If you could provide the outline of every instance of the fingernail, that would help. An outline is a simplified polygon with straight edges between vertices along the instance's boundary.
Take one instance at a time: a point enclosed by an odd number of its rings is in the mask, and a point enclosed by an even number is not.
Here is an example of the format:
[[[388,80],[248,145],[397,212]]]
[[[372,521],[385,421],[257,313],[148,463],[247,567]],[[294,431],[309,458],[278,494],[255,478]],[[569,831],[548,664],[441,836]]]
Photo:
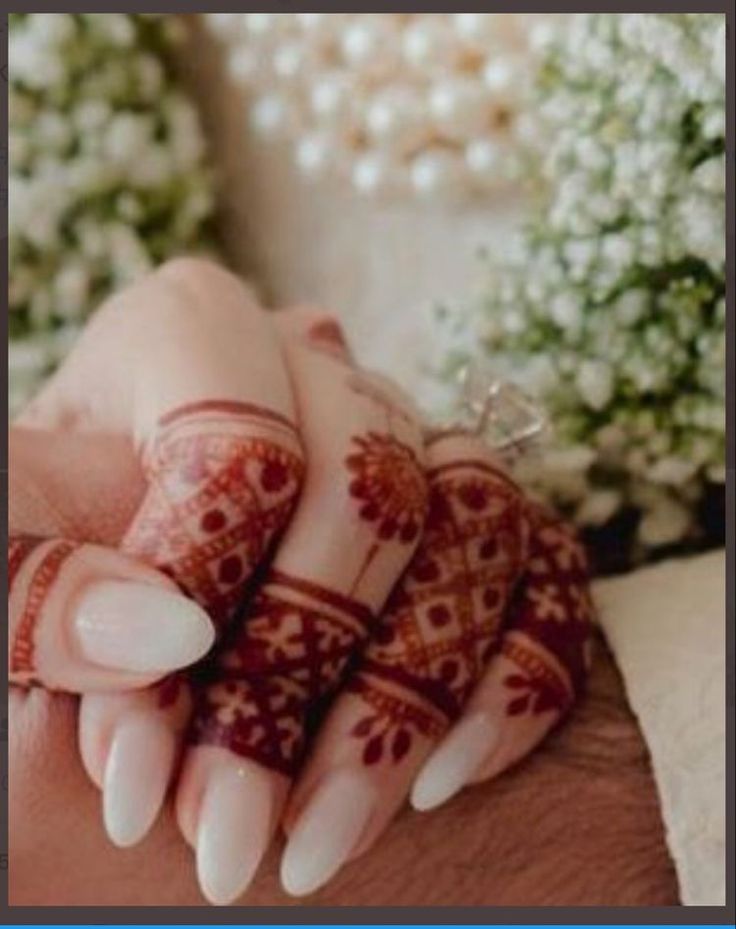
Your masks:
[[[83,592],[76,605],[74,624],[79,648],[86,659],[105,668],[138,673],[166,672],[187,666],[202,657],[210,648],[214,639],[214,627],[208,616],[197,604],[181,595],[149,584],[115,580],[105,580],[90,584]]]
[[[498,736],[498,729],[485,713],[477,713],[460,722],[431,755],[418,775],[411,792],[411,804],[416,810],[423,811],[435,808],[443,803],[464,787],[495,746]]]
[[[346,771],[339,772],[326,780],[306,807],[295,825],[287,844],[281,864],[281,879],[284,890],[295,896],[309,894],[327,882],[347,860],[362,836],[375,807],[376,796],[372,785],[360,775]]]
[[[200,811],[196,846],[197,872],[202,891],[210,902],[217,905],[230,904],[247,889],[270,843],[273,800],[273,792],[268,773],[233,758],[231,762],[213,770],[206,787]]]
[[[176,757],[176,740],[172,730],[163,720],[154,715],[139,712],[123,718],[118,724],[112,739],[105,768],[103,787],[103,815],[106,831],[114,844],[124,847],[135,844],[143,838],[153,824],[165,798]]]

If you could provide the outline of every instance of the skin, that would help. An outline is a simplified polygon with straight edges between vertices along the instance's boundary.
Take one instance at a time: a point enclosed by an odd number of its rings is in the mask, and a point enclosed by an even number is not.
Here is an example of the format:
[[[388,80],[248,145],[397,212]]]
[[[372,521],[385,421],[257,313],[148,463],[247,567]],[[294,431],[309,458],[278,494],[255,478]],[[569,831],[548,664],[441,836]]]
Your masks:
[[[658,801],[644,742],[626,704],[621,682],[611,660],[599,644],[588,692],[567,726],[554,733],[534,756],[496,781],[466,791],[431,815],[405,811],[396,819],[379,844],[318,893],[302,900],[306,905],[532,905],[602,905],[629,906],[678,905],[676,876],[666,849]],[[204,905],[190,853],[176,827],[171,805],[144,843],[123,852],[110,844],[99,820],[99,796],[86,777],[75,751],[76,699],[68,696],[13,690],[9,700],[10,812],[9,900],[11,905]],[[278,846],[268,855],[251,889],[236,902],[243,905],[286,906],[301,903],[283,892],[278,882]]]
[[[378,615],[390,590],[414,551],[423,516],[420,486],[409,524],[404,511],[388,516],[372,502],[358,464],[364,441],[386,434],[421,462],[423,450],[415,412],[386,385],[352,371],[333,327],[303,320],[322,353],[321,358],[292,332],[286,348],[290,376],[284,377],[278,343],[231,278],[212,266],[184,262],[165,267],[154,279],[153,289],[123,294],[124,314],[102,311],[76,356],[24,418],[30,430],[17,435],[14,473],[30,484],[13,495],[18,502],[10,525],[27,531],[62,532],[117,545],[160,567],[168,566],[159,549],[148,550],[150,535],[130,530],[131,514],[144,512],[132,524],[159,526],[154,483],[149,486],[140,469],[140,450],[157,449],[160,417],[188,402],[213,396],[268,403],[279,416],[294,417],[289,381],[302,401],[298,413],[310,466],[301,497],[274,559],[275,572],[349,598],[371,615]],[[178,799],[178,823],[190,843],[197,844],[200,881],[212,902],[228,902],[249,882],[274,832],[283,807],[290,771],[274,770],[248,749],[209,736],[208,708],[198,720],[198,745],[187,754]],[[159,783],[162,797],[189,711],[179,699],[164,712],[149,696],[152,691],[125,697],[85,697],[81,721],[81,748],[88,774],[108,792],[105,766],[141,773],[140,762],[147,754],[127,745],[127,757],[115,740],[116,727],[134,712],[136,720],[157,717],[154,749],[170,737],[171,750],[153,756],[159,774],[145,769],[143,780]],[[139,377],[127,377],[118,359],[150,357],[150,343],[138,342],[143,323],[134,312],[149,304],[148,328],[164,325],[156,344],[177,344],[175,354],[157,353]],[[385,811],[359,850],[366,848],[399,806],[427,746],[403,775],[398,789],[385,777],[376,784]],[[251,346],[261,368],[245,365],[228,343],[209,345],[212,355],[201,351],[211,329],[198,330],[213,305],[227,315],[213,328]],[[350,740],[334,737],[329,725],[306,776],[307,780]],[[553,715],[525,735],[521,749],[511,751],[489,772],[495,774],[528,750],[554,722]],[[224,804],[209,804],[208,783],[230,769],[233,775]],[[54,427],[61,439],[38,455],[33,428]],[[46,720],[55,711],[31,692],[16,715],[38,712]],[[64,508],[39,506],[35,489],[55,484],[53,499],[67,502]],[[250,424],[224,425],[226,440],[248,438]],[[278,627],[265,626],[269,647],[282,648]],[[232,859],[238,864],[224,886],[214,885]],[[253,636],[251,620],[236,646],[236,657]],[[90,400],[85,384],[107,384],[109,388]],[[100,520],[99,501],[116,500]],[[105,363],[101,326],[108,346],[116,347]],[[391,497],[391,484],[380,488],[379,503]],[[312,526],[326,527],[316,548]],[[209,610],[216,607],[194,589],[194,596]],[[336,708],[338,719],[352,699],[347,696]],[[336,688],[340,679],[339,667],[327,684]],[[238,711],[251,714],[248,695]],[[33,719],[26,719],[22,732],[33,732]],[[393,463],[386,473],[394,481],[397,471]],[[190,577],[175,578],[192,590]],[[288,825],[300,816],[297,802]],[[406,500],[406,483],[397,484]],[[194,428],[186,418],[184,431]]]

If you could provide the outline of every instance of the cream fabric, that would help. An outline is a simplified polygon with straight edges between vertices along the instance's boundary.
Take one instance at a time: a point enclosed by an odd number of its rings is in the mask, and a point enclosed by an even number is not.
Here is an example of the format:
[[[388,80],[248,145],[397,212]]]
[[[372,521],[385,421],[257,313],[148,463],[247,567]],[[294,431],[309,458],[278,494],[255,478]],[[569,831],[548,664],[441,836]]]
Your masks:
[[[622,673],[630,703],[637,716],[649,748],[662,803],[669,847],[676,865],[683,903],[691,905],[725,905],[725,552],[720,551],[697,557],[675,560],[595,584],[601,622]]]

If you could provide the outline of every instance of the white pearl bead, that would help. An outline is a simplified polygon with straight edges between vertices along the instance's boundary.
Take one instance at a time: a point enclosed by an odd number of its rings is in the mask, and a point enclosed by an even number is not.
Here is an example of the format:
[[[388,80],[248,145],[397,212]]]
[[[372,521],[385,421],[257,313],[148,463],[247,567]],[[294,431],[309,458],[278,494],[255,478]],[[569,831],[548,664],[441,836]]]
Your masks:
[[[489,103],[485,92],[478,83],[468,79],[461,79],[452,81],[444,80],[438,81],[430,93],[429,104],[430,113],[434,118],[439,129],[452,138],[461,139],[482,130],[489,117]]]
[[[524,144],[539,145],[539,115],[525,107],[525,92],[535,71],[530,35],[540,47],[549,41],[553,17],[506,13],[400,14],[253,13],[249,14],[205,14],[205,22],[229,50],[227,68],[234,81],[261,91],[250,111],[251,124],[260,135],[289,132],[298,169],[311,176],[327,169],[334,175],[349,178],[357,191],[365,192],[406,189],[424,193],[485,189],[509,175],[517,160],[514,149]]]
[[[392,64],[396,57],[396,34],[387,18],[362,14],[361,18],[346,28],[343,33],[340,47],[344,60],[350,67],[364,69],[367,74],[385,72]]]
[[[410,177],[412,187],[417,194],[428,197],[436,194],[453,193],[457,188],[460,175],[458,159],[446,151],[428,151],[417,156],[411,164]]]
[[[459,13],[453,15],[453,23],[455,30],[464,40],[476,43],[482,43],[493,35],[498,20],[501,14],[483,13]]]
[[[347,76],[344,72],[328,72],[317,78],[311,88],[309,96],[310,104],[313,113],[319,117],[333,120],[341,115],[345,108],[348,98],[349,82]]]
[[[288,122],[288,107],[283,98],[274,94],[267,94],[255,100],[250,109],[249,118],[251,127],[259,134],[266,137],[276,135],[285,129]]]
[[[306,175],[315,176],[322,174],[328,166],[331,160],[330,156],[334,145],[334,140],[322,133],[311,133],[301,138],[297,144],[295,157],[298,168]]]
[[[499,166],[501,159],[501,149],[494,141],[482,137],[469,142],[465,150],[465,160],[470,170],[475,174],[486,177],[492,174]]]
[[[517,79],[516,69],[511,61],[507,58],[494,57],[483,67],[483,81],[486,87],[495,94],[500,96],[507,95],[512,89]]]
[[[315,30],[325,25],[330,15],[327,13],[295,13],[295,21],[305,30]]]
[[[210,13],[206,14],[207,20],[213,31],[220,38],[226,39],[239,29],[241,22],[242,14],[234,13]]]
[[[423,68],[439,68],[451,61],[457,51],[454,37],[441,21],[429,19],[418,19],[405,30],[402,43],[403,56],[410,65],[418,69]]]
[[[258,74],[259,68],[258,58],[255,50],[248,45],[244,45],[235,48],[231,53],[228,59],[228,71],[235,81],[242,84],[248,84],[252,82]]]
[[[276,24],[276,14],[266,13],[248,13],[244,15],[244,21],[246,29],[251,35],[260,36],[265,34],[273,29]]]
[[[274,51],[272,59],[274,71],[279,78],[287,80],[293,79],[300,74],[304,62],[305,56],[303,47],[297,42],[290,42],[277,47]]]
[[[411,91],[404,89],[395,89],[386,91],[367,104],[365,127],[368,134],[377,145],[390,146],[403,150],[421,145],[430,133],[427,118],[426,110],[420,97]]]
[[[390,176],[390,167],[385,157],[376,152],[369,152],[356,158],[351,174],[352,183],[359,193],[369,195],[373,195],[386,187]]]

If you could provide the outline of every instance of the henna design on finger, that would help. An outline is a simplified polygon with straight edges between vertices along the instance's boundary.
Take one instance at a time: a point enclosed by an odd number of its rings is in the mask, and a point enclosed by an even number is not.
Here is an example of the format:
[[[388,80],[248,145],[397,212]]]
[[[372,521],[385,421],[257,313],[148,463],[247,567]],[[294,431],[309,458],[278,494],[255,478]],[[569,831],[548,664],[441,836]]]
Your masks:
[[[484,670],[490,653],[496,646],[504,610],[525,560],[528,530],[522,494],[507,477],[483,461],[457,461],[429,470],[429,512],[422,541],[398,588],[392,596],[349,688],[367,703],[366,712],[353,728],[352,735],[363,742],[363,762],[368,766],[387,759],[398,763],[410,750],[416,733],[436,740],[458,715]]]
[[[123,542],[122,549],[170,575],[186,593],[199,602],[220,628],[240,604],[244,586],[275,536],[287,523],[300,489],[304,466],[295,427],[285,418],[265,408],[245,403],[226,401],[204,401],[175,409],[160,420],[157,435],[144,461],[149,490]]]
[[[216,682],[205,689],[193,730],[193,742],[222,746],[289,776],[295,775],[304,747],[305,737],[328,697],[342,678],[347,663],[367,638],[373,618],[370,610],[361,603],[316,584],[272,569],[254,599],[242,628],[233,644],[223,650],[215,665]]]
[[[46,599],[67,559],[78,549],[79,545],[62,540],[46,540],[31,536],[22,535],[11,538],[8,548],[8,563],[9,595],[21,580],[23,568],[27,566],[33,556],[33,569],[26,586],[22,612],[15,628],[10,649],[10,670],[15,682],[29,687],[37,683],[35,661],[35,633]],[[46,546],[38,558],[37,548]]]
[[[414,545],[424,520],[427,494],[425,477],[415,452],[392,435],[370,432],[366,435],[352,437],[353,449],[344,461],[352,477],[349,487],[350,496],[359,502],[358,516],[361,520],[373,526],[376,540],[369,549],[352,586],[354,592],[383,544],[392,540],[404,546]]]
[[[529,559],[525,575],[510,605],[510,628],[502,642],[501,653],[517,666],[517,670],[504,678],[504,685],[509,693],[506,711],[508,716],[537,715],[550,711],[564,715],[582,691],[590,662],[590,649],[594,607],[589,593],[587,563],[584,549],[571,527],[538,506],[530,506],[532,529]]]

